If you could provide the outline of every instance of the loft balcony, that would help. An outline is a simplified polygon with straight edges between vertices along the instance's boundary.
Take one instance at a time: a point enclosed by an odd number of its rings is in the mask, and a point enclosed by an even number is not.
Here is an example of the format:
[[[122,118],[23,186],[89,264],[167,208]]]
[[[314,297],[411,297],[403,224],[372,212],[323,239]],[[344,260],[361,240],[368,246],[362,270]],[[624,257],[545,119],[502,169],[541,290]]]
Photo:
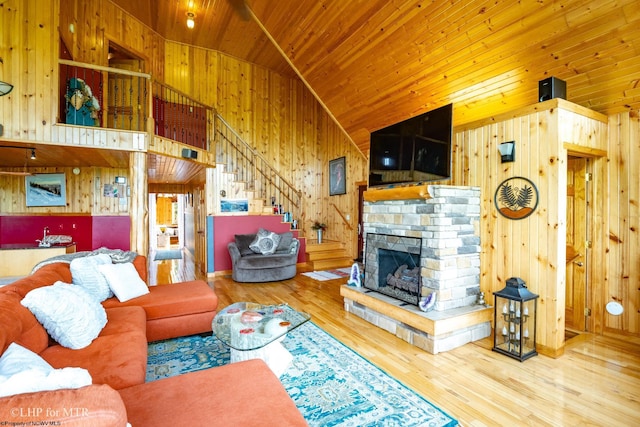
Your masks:
[[[160,82],[152,80],[151,75],[117,68],[99,66],[59,59],[59,86],[58,125],[52,136],[52,141],[71,145],[75,144],[132,151],[158,151],[162,154],[180,157],[182,148],[187,147],[212,152],[214,148],[213,139],[214,110],[183,93]],[[155,135],[152,142],[147,140],[149,134]],[[206,163],[210,158],[200,159]],[[210,165],[215,165],[214,159]]]

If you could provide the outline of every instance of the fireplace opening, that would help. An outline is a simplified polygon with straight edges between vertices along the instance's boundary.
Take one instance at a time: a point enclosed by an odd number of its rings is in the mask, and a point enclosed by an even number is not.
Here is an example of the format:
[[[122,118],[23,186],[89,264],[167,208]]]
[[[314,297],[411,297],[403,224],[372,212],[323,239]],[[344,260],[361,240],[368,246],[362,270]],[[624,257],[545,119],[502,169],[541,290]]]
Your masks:
[[[367,234],[367,240],[364,287],[386,295],[412,305],[418,306],[422,294],[421,265],[421,239],[417,238],[375,234]]]

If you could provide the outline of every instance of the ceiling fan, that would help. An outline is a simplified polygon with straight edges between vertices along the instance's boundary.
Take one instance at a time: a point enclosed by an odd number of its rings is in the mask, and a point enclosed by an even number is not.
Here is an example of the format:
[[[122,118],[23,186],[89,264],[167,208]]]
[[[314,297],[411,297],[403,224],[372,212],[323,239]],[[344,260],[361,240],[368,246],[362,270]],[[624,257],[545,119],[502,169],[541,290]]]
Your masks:
[[[251,19],[251,12],[248,5],[247,6],[246,0],[227,0],[234,10],[239,15],[241,19],[246,21]]]

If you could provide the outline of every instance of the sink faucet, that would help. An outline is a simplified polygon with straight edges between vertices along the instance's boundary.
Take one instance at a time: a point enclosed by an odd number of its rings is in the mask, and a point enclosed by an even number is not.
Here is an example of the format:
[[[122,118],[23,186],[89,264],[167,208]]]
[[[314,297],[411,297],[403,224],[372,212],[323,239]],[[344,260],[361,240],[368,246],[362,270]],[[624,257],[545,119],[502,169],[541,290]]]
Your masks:
[[[47,238],[47,234],[50,230],[49,231],[49,227],[45,226],[44,228],[42,240],[35,240],[39,243],[39,247],[50,247],[51,245]]]

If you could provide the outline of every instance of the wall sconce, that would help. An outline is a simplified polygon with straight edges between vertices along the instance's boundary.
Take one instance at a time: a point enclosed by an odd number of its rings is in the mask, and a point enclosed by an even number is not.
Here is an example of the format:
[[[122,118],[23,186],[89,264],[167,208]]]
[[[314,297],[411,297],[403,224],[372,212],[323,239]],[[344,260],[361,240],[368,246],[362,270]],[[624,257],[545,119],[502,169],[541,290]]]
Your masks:
[[[35,148],[32,148],[31,150],[31,154],[30,158],[31,160],[35,160],[36,158]]]
[[[514,162],[515,158],[515,141],[510,141],[508,142],[504,142],[499,145],[498,149],[501,155],[501,162],[503,163],[510,162]]]
[[[187,12],[187,17],[186,24],[189,29],[193,29],[195,25],[195,14],[192,12]]]
[[[0,81],[0,96],[3,96],[8,94],[12,91],[13,87],[14,86],[10,84],[2,81]]]

